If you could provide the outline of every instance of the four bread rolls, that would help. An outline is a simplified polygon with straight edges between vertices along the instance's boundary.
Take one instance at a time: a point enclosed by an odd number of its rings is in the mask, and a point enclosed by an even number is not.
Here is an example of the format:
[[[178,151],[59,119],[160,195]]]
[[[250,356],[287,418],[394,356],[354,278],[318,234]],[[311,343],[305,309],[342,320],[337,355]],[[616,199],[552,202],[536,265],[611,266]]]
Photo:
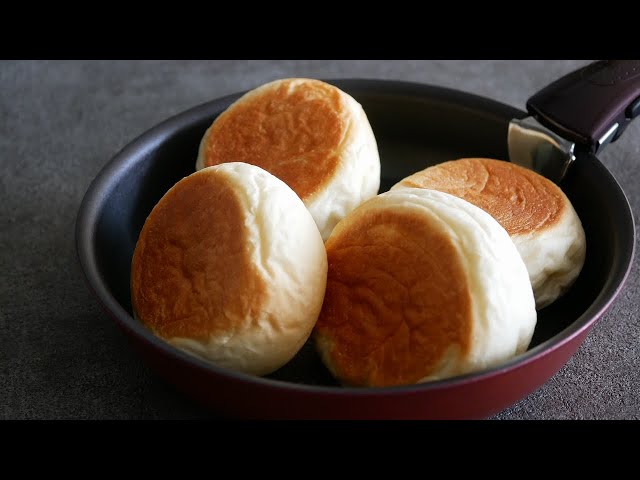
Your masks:
[[[141,231],[132,260],[131,287],[133,314],[155,334],[182,350],[221,367],[255,375],[269,374],[291,360],[312,334],[319,355],[334,377],[346,385],[377,387],[417,383],[469,373],[495,366],[528,349],[536,323],[536,309],[551,303],[570,287],[584,263],[585,241],[580,220],[562,191],[513,165],[491,159],[468,159],[446,162],[408,177],[380,196],[380,161],[374,133],[361,105],[344,91],[319,80],[292,78],[270,82],[247,93],[214,120],[200,142],[195,173],[176,183],[154,207]]]

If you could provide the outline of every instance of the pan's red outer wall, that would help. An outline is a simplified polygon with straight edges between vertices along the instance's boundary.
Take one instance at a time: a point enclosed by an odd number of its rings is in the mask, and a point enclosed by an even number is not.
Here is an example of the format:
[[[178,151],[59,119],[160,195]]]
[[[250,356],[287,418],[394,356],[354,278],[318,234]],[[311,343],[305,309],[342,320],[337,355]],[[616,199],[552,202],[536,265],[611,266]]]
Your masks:
[[[148,365],[185,393],[224,416],[231,418],[247,418],[247,412],[252,412],[251,417],[257,419],[300,419],[429,420],[483,419],[499,412],[535,390],[557,372],[559,365],[564,365],[581,344],[589,331],[585,330],[573,339],[551,352],[547,352],[535,360],[504,372],[497,372],[478,381],[469,381],[454,387],[433,390],[427,395],[420,391],[404,393],[364,393],[358,396],[296,390],[284,390],[276,387],[266,386],[259,388],[242,381],[231,381],[210,375],[197,367],[180,365],[149,344],[136,338],[135,346]]]

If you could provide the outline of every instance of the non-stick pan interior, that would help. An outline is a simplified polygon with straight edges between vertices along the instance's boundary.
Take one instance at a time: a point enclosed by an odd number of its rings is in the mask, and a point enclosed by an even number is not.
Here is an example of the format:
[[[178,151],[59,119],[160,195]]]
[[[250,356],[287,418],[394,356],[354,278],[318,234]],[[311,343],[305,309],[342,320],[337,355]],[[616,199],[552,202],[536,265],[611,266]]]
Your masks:
[[[332,82],[354,96],[364,107],[377,139],[382,165],[381,193],[404,177],[438,162],[464,157],[484,157],[507,159],[507,129],[510,118],[526,116],[523,112],[489,100],[446,89],[396,82],[342,80]],[[92,238],[99,273],[109,292],[126,311],[131,313],[129,286],[130,263],[137,238],[146,217],[156,203],[175,182],[193,172],[200,139],[209,125],[237,96],[232,96],[204,105],[171,119],[155,128],[125,149],[108,168],[110,177],[96,206],[99,220]],[[576,162],[561,186],[572,202],[583,223],[587,239],[587,254],[583,271],[572,289],[563,297],[540,312],[531,348],[556,342],[577,321],[589,321],[579,317],[595,302],[602,299],[608,284],[618,281],[633,244],[633,227],[626,201],[614,179],[595,157],[587,156]],[[322,365],[309,342],[292,361],[270,377],[305,384],[336,385]]]

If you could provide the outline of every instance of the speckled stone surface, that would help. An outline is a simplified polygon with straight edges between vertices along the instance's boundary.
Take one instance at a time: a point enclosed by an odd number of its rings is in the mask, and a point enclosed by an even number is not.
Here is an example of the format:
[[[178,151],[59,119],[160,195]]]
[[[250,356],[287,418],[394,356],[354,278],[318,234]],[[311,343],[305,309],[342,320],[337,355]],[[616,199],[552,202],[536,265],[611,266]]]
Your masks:
[[[215,417],[148,370],[129,345],[123,333],[102,310],[86,286],[75,254],[74,227],[79,205],[92,179],[116,152],[137,135],[170,116],[211,99],[250,88],[279,77],[302,76],[321,78],[371,78],[407,80],[454,88],[481,95],[521,108],[533,92],[587,61],[517,61],[431,61],[0,61],[0,321],[0,419],[186,419]],[[596,324],[574,357],[542,387],[493,418],[500,419],[640,419],[640,301],[638,260],[637,256],[626,285],[612,307]],[[637,225],[640,208],[640,120],[629,127],[624,136],[600,157],[624,188],[632,207]]]

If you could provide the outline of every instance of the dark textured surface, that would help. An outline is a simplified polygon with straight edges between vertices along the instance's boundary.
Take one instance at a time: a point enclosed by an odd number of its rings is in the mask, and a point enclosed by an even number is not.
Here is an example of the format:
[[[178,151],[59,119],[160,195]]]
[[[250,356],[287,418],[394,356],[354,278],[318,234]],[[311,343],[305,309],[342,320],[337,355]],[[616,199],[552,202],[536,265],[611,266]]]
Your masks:
[[[277,77],[302,76],[321,78],[375,78],[409,80],[454,88],[486,96],[522,109],[529,95],[554,79],[587,62],[583,61],[10,61],[0,61],[0,160],[2,167],[0,201],[0,419],[92,419],[207,418],[213,416],[154,375],[140,361],[115,323],[103,312],[85,284],[75,256],[74,225],[79,205],[89,184],[114,153],[139,134],[168,117],[207,100],[256,86]],[[640,419],[640,301],[638,261],[637,257],[625,287],[606,315],[599,320],[575,356],[541,388],[494,418],[504,419]],[[640,121],[636,121],[618,142],[609,146],[601,158],[621,184],[630,201],[637,224],[640,210]]]

